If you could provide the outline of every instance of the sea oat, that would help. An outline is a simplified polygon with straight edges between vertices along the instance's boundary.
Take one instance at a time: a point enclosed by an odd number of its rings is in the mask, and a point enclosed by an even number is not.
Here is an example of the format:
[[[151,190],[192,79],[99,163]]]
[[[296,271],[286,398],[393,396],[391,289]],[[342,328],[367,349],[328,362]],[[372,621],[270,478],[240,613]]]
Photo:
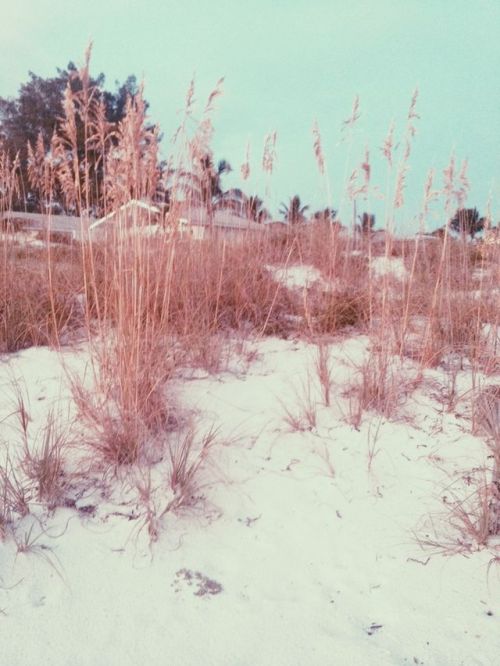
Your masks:
[[[272,174],[273,169],[276,156],[276,150],[277,132],[275,131],[266,135],[264,143],[264,150],[263,154],[262,165],[263,171],[267,173]]]
[[[351,114],[349,118],[343,121],[343,128],[347,128],[352,129],[360,117],[360,102],[359,95],[356,95],[354,100]]]
[[[215,100],[222,95],[222,89],[224,81],[224,76],[218,80],[214,89],[210,92],[204,111],[204,115],[208,114],[214,110],[214,106],[213,104]]]
[[[313,136],[314,140],[313,144],[314,152],[319,171],[321,175],[324,175],[325,167],[324,156],[322,148],[321,136],[319,126],[316,119],[313,124],[312,131]]]
[[[393,120],[390,126],[387,135],[384,140],[381,150],[390,167],[392,168],[393,158],[393,154],[392,154],[394,143],[394,138],[395,124]]]
[[[248,142],[247,144],[245,156],[245,160],[241,166],[240,169],[241,175],[243,180],[247,180],[249,178],[250,174],[250,165],[249,161],[250,157],[250,143]]]

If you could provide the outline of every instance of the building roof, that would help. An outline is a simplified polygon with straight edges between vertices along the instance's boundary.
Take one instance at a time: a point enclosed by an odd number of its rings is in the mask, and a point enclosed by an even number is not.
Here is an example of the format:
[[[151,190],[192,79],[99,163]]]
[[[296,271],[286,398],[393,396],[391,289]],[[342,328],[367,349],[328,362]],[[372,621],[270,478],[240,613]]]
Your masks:
[[[288,224],[288,222],[281,220],[270,220],[264,223],[265,226],[274,227],[280,227],[282,227],[280,228],[292,226]]]
[[[121,215],[136,211],[144,211],[151,215],[156,215],[161,212],[159,208],[140,200],[132,199],[115,210],[112,211],[103,217],[95,221],[90,225],[89,230],[92,231],[104,224],[114,219],[119,218]]]
[[[228,210],[221,209],[214,211],[213,226],[220,229],[229,229],[245,231],[263,231],[267,225],[258,223],[248,218],[242,217]],[[186,220],[187,224],[198,226],[208,227],[212,226],[205,209],[198,207],[191,207],[180,214],[179,219]]]
[[[86,231],[91,223],[93,219],[74,216],[60,215],[52,215],[12,211],[8,211],[0,215],[0,221],[20,222],[25,230],[35,230],[40,231],[49,229],[51,232],[60,233],[80,234],[83,226],[83,230]]]

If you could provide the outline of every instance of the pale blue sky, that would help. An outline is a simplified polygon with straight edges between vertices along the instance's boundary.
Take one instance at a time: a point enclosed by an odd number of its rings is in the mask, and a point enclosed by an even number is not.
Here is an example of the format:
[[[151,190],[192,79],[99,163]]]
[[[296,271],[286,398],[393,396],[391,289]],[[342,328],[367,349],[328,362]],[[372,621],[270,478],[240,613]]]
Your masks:
[[[109,86],[132,73],[143,78],[152,119],[159,122],[166,137],[174,132],[190,79],[195,72],[200,106],[219,77],[225,76],[224,96],[218,101],[214,122],[216,132],[213,147],[216,158],[225,157],[236,170],[225,182],[228,187],[240,185],[239,168],[250,140],[252,176],[242,189],[263,194],[275,213],[281,201],[298,192],[313,208],[326,205],[325,189],[313,159],[311,125],[316,117],[323,135],[334,207],[338,205],[350,170],[362,159],[366,143],[373,157],[373,180],[386,190],[386,168],[379,158],[379,149],[391,121],[396,121],[396,131],[402,133],[413,88],[420,89],[418,129],[408,175],[407,204],[397,219],[404,228],[417,212],[426,171],[434,165],[440,183],[452,149],[459,160],[467,156],[472,187],[469,203],[483,210],[490,195],[495,219],[500,218],[500,107],[499,64],[500,0],[143,0],[1,0],[0,44],[3,65],[0,77],[0,95],[14,95],[30,69],[45,77],[72,60],[80,62],[89,38],[94,40],[93,72],[105,72]],[[278,131],[278,161],[272,179],[264,178],[260,167],[265,133]],[[362,114],[351,145],[340,143],[342,121],[349,116],[355,94],[360,96]],[[367,201],[366,208],[375,210],[381,223],[383,202]],[[429,227],[444,223],[437,211]]]

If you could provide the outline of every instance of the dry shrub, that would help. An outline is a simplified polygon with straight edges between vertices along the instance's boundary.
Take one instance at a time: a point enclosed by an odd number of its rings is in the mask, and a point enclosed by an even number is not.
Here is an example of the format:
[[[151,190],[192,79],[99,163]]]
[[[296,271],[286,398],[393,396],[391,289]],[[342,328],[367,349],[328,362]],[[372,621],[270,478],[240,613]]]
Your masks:
[[[72,237],[65,233],[52,231],[41,231],[36,234],[36,239],[45,242],[53,244],[64,245],[70,246],[74,244]]]
[[[313,265],[329,279],[335,275],[338,277],[341,273],[346,256],[351,260],[359,261],[359,257],[349,254],[352,249],[350,239],[346,238],[338,229],[330,227],[327,223],[321,224],[300,225],[296,228],[291,229],[285,237],[287,242],[286,250],[292,249],[293,253],[290,258],[291,263],[299,262]]]
[[[318,223],[307,225],[300,225],[282,236],[283,243],[280,249],[282,255],[273,257],[273,262],[277,265],[300,264],[316,268],[321,274],[324,280],[323,285],[316,283],[302,293],[292,309],[288,306],[290,313],[304,317],[308,333],[318,335],[337,332],[349,327],[363,329],[368,325],[373,310],[372,295],[370,286],[368,258],[354,250],[353,238],[339,231],[338,227]],[[302,325],[294,324],[297,332],[301,331]]]
[[[0,250],[0,351],[10,352],[36,345],[57,345],[63,331],[82,325],[84,321],[75,303],[75,297],[82,289],[82,273],[78,261],[79,255],[66,257],[58,253],[50,255],[46,250],[20,250],[7,243]]]
[[[339,291],[327,291],[313,292],[309,298],[309,303],[313,324],[313,329],[318,333],[333,333],[349,327],[364,330],[369,320],[369,298],[366,290],[346,289]]]
[[[417,376],[410,374],[407,368],[402,367],[398,358],[390,356],[382,345],[378,349],[371,350],[363,363],[354,366],[357,378],[346,392],[349,402],[349,418],[351,423],[357,427],[360,425],[364,412],[373,411],[386,418],[391,418],[395,416],[398,410],[415,388],[419,380]]]

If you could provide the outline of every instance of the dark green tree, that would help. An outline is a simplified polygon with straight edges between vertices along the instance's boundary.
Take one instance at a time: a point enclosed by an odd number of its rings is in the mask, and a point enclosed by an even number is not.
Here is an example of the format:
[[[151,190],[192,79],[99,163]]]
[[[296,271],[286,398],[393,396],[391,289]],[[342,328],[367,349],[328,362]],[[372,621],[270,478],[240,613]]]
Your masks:
[[[245,210],[247,217],[252,220],[259,223],[262,223],[271,218],[269,211],[265,208],[264,203],[262,199],[255,195],[251,195],[247,200]]]
[[[439,238],[441,239],[445,237],[446,229],[444,226],[438,228],[433,231],[432,231],[430,235],[434,237]]]
[[[248,196],[240,188],[233,188],[222,193],[217,204],[217,208],[228,209],[240,216],[249,219],[258,223],[263,223],[265,220],[270,218],[270,214],[265,207],[262,199],[255,195]]]
[[[363,212],[361,216],[357,216],[360,222],[357,226],[358,229],[361,233],[368,234],[372,232],[375,225],[376,220],[375,215],[367,212]]]
[[[475,208],[461,209],[457,210],[453,218],[449,221],[449,225],[452,230],[464,237],[469,236],[473,239],[475,235],[483,230],[485,225],[486,220],[484,217],[480,217],[479,211]]]
[[[200,181],[203,201],[210,211],[224,199],[224,192],[222,188],[222,176],[233,170],[228,161],[224,159],[219,160],[215,166],[210,155],[205,155],[200,159],[201,173]]]
[[[290,198],[288,205],[284,203],[281,204],[280,213],[287,222],[292,225],[300,224],[305,222],[306,218],[305,214],[309,207],[308,205],[303,205],[298,194]]]
[[[323,222],[333,224],[335,220],[337,215],[337,211],[332,208],[328,207],[321,210],[316,211],[313,215],[313,220],[317,222]]]
[[[176,196],[180,195],[193,206],[200,206],[206,210],[209,221],[213,221],[213,213],[217,208],[230,207],[223,204],[229,202],[230,196],[222,189],[222,177],[233,169],[227,160],[221,159],[215,164],[211,154],[207,153],[199,157],[195,158],[191,169],[178,172],[174,170],[169,175],[169,180],[176,191]]]
[[[28,176],[28,143],[32,146],[41,141],[48,152],[54,132],[58,129],[60,121],[64,114],[63,104],[65,92],[68,86],[74,94],[81,92],[83,85],[77,68],[71,61],[65,69],[57,69],[57,76],[43,78],[30,71],[28,80],[20,86],[17,97],[11,98],[0,97],[0,136],[2,140],[2,148],[12,155],[19,155],[20,162],[21,192],[13,204],[15,209],[41,210],[43,205],[38,192],[31,186]],[[129,96],[134,97],[139,89],[135,76],[129,76],[123,84],[115,83],[115,92],[104,90],[105,76],[101,73],[95,78],[90,79],[89,83],[94,102],[103,101],[105,112],[105,120],[114,125],[124,117],[126,101]],[[78,148],[80,161],[85,153],[85,145],[82,119],[77,116]],[[99,178],[99,170],[94,172]]]

